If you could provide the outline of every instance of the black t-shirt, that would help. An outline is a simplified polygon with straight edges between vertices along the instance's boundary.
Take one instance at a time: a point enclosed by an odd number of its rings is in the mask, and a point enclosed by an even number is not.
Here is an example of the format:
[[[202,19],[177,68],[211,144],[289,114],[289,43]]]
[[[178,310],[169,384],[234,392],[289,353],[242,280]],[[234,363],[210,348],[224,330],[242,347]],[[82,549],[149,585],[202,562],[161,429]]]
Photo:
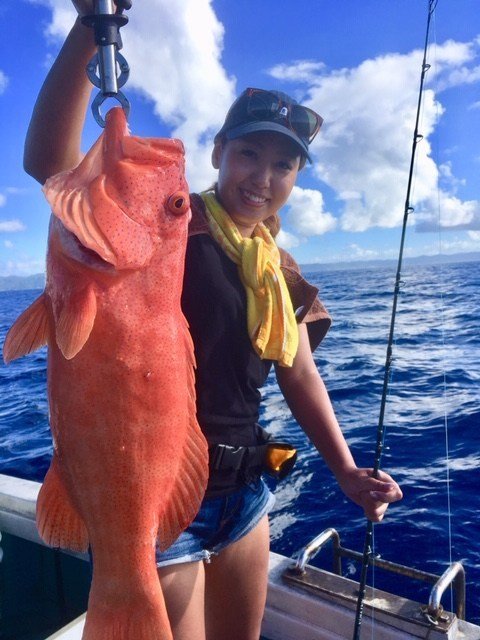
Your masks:
[[[254,350],[247,331],[246,304],[245,289],[240,279],[237,266],[225,253],[212,237],[204,233],[188,237],[182,303],[183,311],[187,319],[195,348],[196,372],[197,418],[210,444],[256,444],[253,426],[258,419],[261,395],[259,389],[264,383],[272,364],[270,360],[262,360]],[[252,425],[252,429],[245,429],[246,425]]]

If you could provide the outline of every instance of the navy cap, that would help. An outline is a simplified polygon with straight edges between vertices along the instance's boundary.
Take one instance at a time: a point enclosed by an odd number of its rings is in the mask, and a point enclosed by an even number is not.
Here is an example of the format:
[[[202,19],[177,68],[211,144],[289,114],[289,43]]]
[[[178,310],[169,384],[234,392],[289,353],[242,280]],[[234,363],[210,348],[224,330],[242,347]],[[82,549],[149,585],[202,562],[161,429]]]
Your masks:
[[[232,105],[227,114],[224,124],[215,137],[215,143],[223,137],[232,140],[251,133],[269,131],[277,132],[291,139],[299,148],[300,153],[305,156],[311,162],[309,151],[309,145],[320,128],[323,121],[321,117],[312,110],[301,105],[285,93],[274,90],[266,90],[249,88],[244,91]]]

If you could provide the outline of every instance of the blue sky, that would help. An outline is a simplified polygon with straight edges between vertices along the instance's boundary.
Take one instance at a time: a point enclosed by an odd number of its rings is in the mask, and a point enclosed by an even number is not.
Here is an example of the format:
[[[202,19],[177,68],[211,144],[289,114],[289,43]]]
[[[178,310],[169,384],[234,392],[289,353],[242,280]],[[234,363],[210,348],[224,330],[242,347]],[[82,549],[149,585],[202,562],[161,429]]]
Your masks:
[[[124,53],[131,67],[131,77],[123,89],[132,104],[130,127],[138,135],[182,137],[187,149],[188,177],[192,191],[208,186],[215,176],[209,162],[212,138],[233,98],[246,86],[283,89],[319,112],[326,121],[312,148],[315,164],[303,171],[282,218],[281,242],[301,263],[326,262],[396,257],[406,189],[428,3],[424,0],[261,0],[175,0],[134,0],[129,23],[123,31]],[[480,0],[438,0],[432,28],[428,78],[420,128],[425,137],[420,145],[411,202],[415,207],[407,235],[406,256],[480,251]],[[2,125],[2,144],[0,155],[0,275],[37,273],[43,270],[49,212],[39,186],[22,169],[23,142],[36,95],[74,16],[68,0],[2,0],[0,7],[0,114]],[[101,131],[88,112],[83,146],[87,149]]]

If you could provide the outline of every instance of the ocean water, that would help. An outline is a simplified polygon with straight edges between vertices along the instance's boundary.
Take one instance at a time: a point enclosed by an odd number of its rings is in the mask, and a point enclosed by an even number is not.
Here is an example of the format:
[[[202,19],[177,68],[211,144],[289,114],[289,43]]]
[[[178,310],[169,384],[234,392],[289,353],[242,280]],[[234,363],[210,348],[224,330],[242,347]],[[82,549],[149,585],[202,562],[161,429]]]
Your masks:
[[[382,466],[401,484],[405,499],[389,508],[384,522],[374,527],[375,552],[388,560],[441,575],[451,561],[462,561],[467,574],[467,619],[480,624],[480,410],[479,406],[480,356],[478,312],[480,305],[480,262],[448,265],[406,267],[404,272],[395,335],[394,357],[385,417],[386,435]],[[385,268],[311,273],[308,278],[320,287],[322,298],[334,320],[330,333],[313,356],[326,383],[342,427],[359,466],[373,466],[373,462],[395,272]],[[271,432],[297,446],[300,457],[292,474],[274,488],[277,500],[271,521],[272,550],[291,556],[327,527],[337,528],[344,546],[361,552],[366,524],[360,509],[344,498],[327,468],[290,415],[272,374],[264,389],[262,422]],[[0,368],[0,460],[2,473],[41,481],[48,468],[51,452],[46,395],[46,353],[45,349]],[[377,569],[369,573],[369,584],[427,603],[430,586],[392,576]],[[18,314],[37,297],[40,291],[0,292],[0,343]],[[331,570],[331,551],[325,548],[312,563]],[[360,568],[353,561],[343,560],[343,573],[357,580]],[[442,602],[449,610],[452,606],[448,592]]]

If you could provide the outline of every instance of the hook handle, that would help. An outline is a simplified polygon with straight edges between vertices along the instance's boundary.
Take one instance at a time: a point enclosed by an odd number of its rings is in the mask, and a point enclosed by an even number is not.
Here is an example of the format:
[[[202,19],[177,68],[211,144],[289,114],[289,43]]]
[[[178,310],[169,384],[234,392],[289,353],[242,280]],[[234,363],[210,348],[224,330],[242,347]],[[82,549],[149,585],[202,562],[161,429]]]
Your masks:
[[[82,23],[94,29],[95,41],[98,51],[88,64],[86,70],[89,80],[101,90],[92,103],[92,110],[95,120],[101,127],[105,127],[105,121],[100,111],[100,107],[108,97],[118,99],[128,118],[130,107],[128,100],[119,90],[127,81],[129,73],[129,67],[127,61],[119,52],[123,45],[120,34],[120,28],[128,22],[128,18],[122,13],[125,9],[130,9],[132,5],[131,0],[117,0],[115,12],[113,0],[94,0],[94,14],[82,17]]]

